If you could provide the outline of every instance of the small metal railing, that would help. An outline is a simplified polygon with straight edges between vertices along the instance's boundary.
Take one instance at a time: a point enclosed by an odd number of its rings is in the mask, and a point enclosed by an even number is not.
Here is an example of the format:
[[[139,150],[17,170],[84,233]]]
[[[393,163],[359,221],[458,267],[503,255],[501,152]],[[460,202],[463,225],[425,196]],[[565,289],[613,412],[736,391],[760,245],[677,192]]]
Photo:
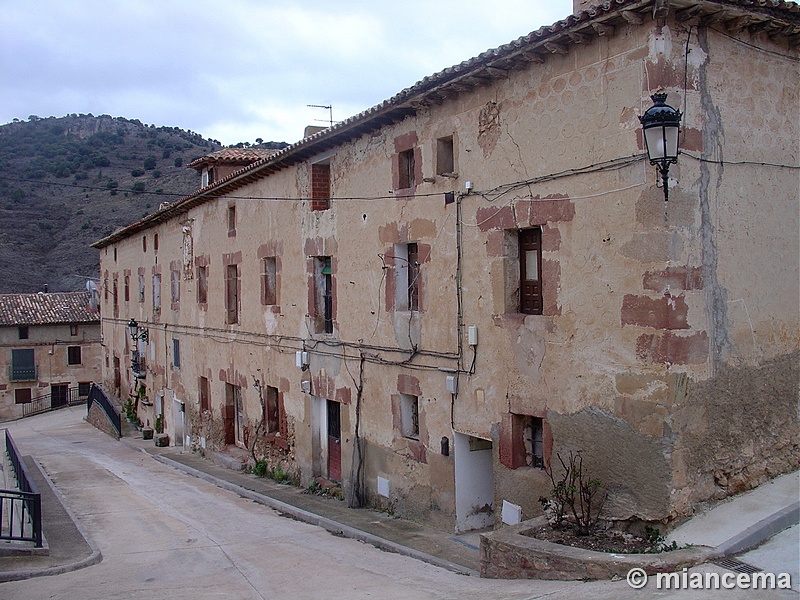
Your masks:
[[[118,436],[121,437],[121,418],[120,413],[116,406],[111,402],[101,387],[92,382],[87,400],[87,413],[95,403],[103,410],[108,417],[112,425],[116,430]]]
[[[0,489],[0,539],[4,540],[33,542],[38,549],[43,546],[42,526],[41,496],[26,467],[8,431],[5,429],[5,451],[17,484],[17,490]]]
[[[7,365],[7,373],[9,381],[13,382],[36,381],[38,377],[38,365],[21,366]]]
[[[33,398],[30,402],[22,403],[23,417],[30,416],[63,408],[82,404],[86,402],[89,389],[82,386],[67,389],[65,393],[51,393]]]

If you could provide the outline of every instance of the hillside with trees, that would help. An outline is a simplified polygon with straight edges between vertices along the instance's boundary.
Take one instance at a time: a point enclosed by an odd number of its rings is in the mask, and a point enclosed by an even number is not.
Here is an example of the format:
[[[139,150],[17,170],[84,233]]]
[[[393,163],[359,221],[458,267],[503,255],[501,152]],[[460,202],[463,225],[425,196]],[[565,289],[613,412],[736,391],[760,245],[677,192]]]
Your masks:
[[[0,294],[45,291],[71,291],[83,289],[87,278],[98,278],[98,253],[88,244],[157,210],[160,203],[172,201],[195,190],[199,184],[198,173],[184,166],[194,159],[222,148],[219,143],[192,132],[170,127],[158,127],[119,117],[72,114],[61,118],[32,116],[26,121],[15,121],[0,127]]]

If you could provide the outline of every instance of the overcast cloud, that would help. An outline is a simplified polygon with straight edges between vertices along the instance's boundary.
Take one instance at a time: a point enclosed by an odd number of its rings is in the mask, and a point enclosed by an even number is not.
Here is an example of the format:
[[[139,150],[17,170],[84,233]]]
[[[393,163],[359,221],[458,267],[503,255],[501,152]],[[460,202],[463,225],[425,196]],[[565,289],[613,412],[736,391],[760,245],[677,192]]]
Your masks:
[[[229,144],[257,139],[293,142],[301,138],[304,126],[329,117],[326,110],[307,108],[308,104],[333,105],[333,118],[339,121],[373,106],[427,76],[569,16],[573,0],[407,0],[403,1],[361,0],[318,1],[228,0],[222,2],[178,0],[69,0],[0,0],[0,98],[0,124],[34,115],[59,117],[71,113],[111,114],[161,126],[177,126]]]

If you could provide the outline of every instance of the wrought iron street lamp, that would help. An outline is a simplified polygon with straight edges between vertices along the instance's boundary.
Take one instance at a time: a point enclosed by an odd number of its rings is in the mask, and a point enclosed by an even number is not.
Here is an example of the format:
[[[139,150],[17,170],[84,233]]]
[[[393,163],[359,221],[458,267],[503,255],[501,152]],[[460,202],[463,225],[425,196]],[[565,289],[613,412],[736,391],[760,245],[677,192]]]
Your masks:
[[[681,118],[681,112],[666,104],[667,93],[654,93],[651,97],[654,103],[639,119],[642,125],[644,137],[650,164],[657,166],[662,178],[665,201],[668,201],[668,179],[669,165],[677,162],[679,133]]]
[[[138,322],[135,319],[131,318],[128,323],[127,326],[131,338],[134,343],[140,340],[147,342],[148,340],[148,334],[146,329],[142,329],[140,330]]]

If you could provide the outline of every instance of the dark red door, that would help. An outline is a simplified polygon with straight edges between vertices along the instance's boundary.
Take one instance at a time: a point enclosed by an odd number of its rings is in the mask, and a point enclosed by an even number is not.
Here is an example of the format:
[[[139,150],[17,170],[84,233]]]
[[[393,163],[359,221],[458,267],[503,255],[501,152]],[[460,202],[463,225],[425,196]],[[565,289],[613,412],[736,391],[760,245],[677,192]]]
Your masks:
[[[334,481],[341,481],[341,425],[340,404],[336,402],[328,400],[327,405],[328,454],[328,478]]]

